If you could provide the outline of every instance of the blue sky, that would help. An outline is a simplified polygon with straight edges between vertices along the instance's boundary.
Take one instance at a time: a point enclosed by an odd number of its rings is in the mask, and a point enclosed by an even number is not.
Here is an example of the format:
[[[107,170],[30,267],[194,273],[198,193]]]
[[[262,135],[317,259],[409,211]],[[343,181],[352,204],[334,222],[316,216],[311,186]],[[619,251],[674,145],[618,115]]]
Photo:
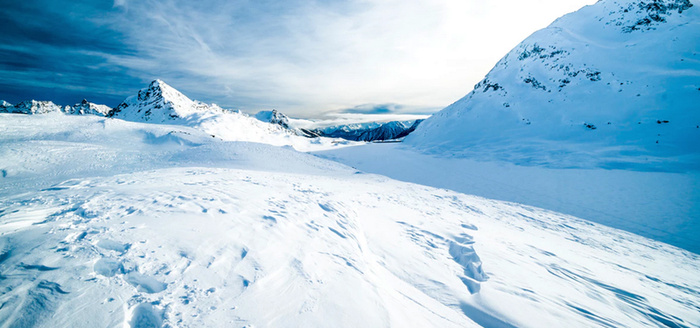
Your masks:
[[[500,1],[450,0],[372,0],[334,1],[203,0],[199,1],[162,0],[69,1],[59,0],[0,0],[3,13],[3,26],[0,30],[0,97],[13,103],[26,99],[51,100],[65,106],[84,99],[113,106],[158,77],[192,98],[250,112],[274,108],[296,116],[313,117],[329,112],[370,113],[426,113],[441,109],[465,95],[507,51],[534,31],[547,25],[557,17],[596,0],[504,0]]]

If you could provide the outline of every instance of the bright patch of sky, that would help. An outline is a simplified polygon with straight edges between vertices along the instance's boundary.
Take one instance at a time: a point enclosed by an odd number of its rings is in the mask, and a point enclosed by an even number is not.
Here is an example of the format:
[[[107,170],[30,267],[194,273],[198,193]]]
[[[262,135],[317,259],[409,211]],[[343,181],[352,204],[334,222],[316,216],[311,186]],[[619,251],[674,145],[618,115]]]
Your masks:
[[[596,0],[516,0],[494,1],[458,0],[423,0],[287,1],[217,0],[187,1],[117,0],[113,3],[31,0],[3,4],[5,25],[0,31],[0,98],[13,102],[29,99],[53,100],[60,104],[72,104],[83,99],[114,106],[155,78],[160,78],[192,98],[250,112],[274,108],[295,116],[316,117],[332,112],[367,113],[430,113],[445,107],[469,92],[500,58],[525,37],[563,15]]]

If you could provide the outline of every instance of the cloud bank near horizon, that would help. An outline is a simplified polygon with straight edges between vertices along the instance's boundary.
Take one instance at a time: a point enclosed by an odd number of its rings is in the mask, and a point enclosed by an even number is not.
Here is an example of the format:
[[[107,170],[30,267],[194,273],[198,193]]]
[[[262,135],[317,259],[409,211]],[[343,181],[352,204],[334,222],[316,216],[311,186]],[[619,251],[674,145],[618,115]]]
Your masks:
[[[0,33],[0,97],[12,102],[28,99],[46,99],[65,104],[75,103],[83,98],[113,106],[155,78],[162,79],[192,98],[246,111],[275,108],[294,115],[312,117],[335,111],[370,113],[432,112],[448,105],[466,94],[505,53],[528,35],[566,13],[596,1],[592,0],[508,0],[496,2],[469,0],[350,0],[283,1],[217,0],[188,1],[180,0],[117,0],[112,3],[44,0],[3,3],[5,26]]]

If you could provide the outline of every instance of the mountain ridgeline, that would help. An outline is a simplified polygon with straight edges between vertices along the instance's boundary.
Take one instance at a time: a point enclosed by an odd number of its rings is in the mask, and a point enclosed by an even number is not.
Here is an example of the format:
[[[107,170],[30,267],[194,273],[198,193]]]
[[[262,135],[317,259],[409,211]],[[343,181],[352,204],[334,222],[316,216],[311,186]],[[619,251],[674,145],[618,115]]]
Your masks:
[[[357,141],[381,141],[402,138],[415,130],[420,121],[359,124],[330,127],[321,129],[302,129],[292,126],[288,117],[276,110],[259,112],[253,117],[239,111],[224,109],[215,104],[209,104],[191,99],[161,80],[155,80],[136,94],[127,98],[115,108],[92,103],[85,100],[75,105],[62,107],[50,101],[26,101],[13,105],[5,101],[0,101],[0,113],[35,114],[61,113],[75,115],[95,115],[135,122],[188,125],[209,131],[214,135],[230,140],[255,141],[272,141],[266,136],[271,134],[283,137],[285,135],[308,138],[326,137]]]
[[[21,102],[15,105],[13,105],[5,101],[0,101],[0,113],[5,113],[26,114],[30,115],[39,114],[45,114],[55,112],[59,112],[67,114],[80,115],[88,114],[92,115],[107,116],[113,109],[104,105],[100,105],[89,102],[85,99],[79,103],[72,106],[68,106],[62,107],[50,101],[38,101],[34,100]]]
[[[340,138],[355,141],[366,141],[364,142],[395,140],[403,138],[414,131],[423,120],[410,121],[394,121],[383,123],[379,123],[375,122],[362,124],[355,124],[332,126],[320,129],[309,130],[319,135],[332,138]]]
[[[305,128],[294,128],[290,122],[290,118],[274,109],[271,111],[261,111],[254,116],[261,121],[281,126],[286,129],[292,130],[298,135],[311,138],[318,137],[339,138],[352,141],[362,141],[366,142],[394,140],[403,138],[415,130],[416,128],[423,120],[380,122],[358,123],[354,124],[336,125],[320,128],[311,129]]]

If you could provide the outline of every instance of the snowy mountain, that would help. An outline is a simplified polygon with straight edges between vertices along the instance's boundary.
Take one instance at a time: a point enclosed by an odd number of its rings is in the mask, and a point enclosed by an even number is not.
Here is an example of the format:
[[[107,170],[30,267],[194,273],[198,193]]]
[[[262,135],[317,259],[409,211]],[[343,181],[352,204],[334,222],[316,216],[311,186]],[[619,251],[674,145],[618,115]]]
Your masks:
[[[305,129],[298,128],[293,126],[290,122],[290,118],[284,114],[274,109],[270,111],[261,111],[256,114],[255,118],[263,122],[269,123],[274,125],[278,125],[287,130],[295,135],[301,136],[309,138],[314,138],[321,137],[322,135],[313,130]]]
[[[3,102],[2,106],[0,106],[0,113],[4,112],[5,113],[26,114],[30,115],[37,114],[43,114],[55,112],[60,112],[64,109],[62,107],[57,105],[50,101],[40,101],[33,100],[29,101],[24,101],[19,103],[14,106],[4,101]]]
[[[502,159],[524,165],[547,165],[555,167],[588,167],[627,168],[647,170],[684,170],[697,167],[700,160],[700,83],[700,7],[687,0],[603,0],[557,20],[548,27],[533,34],[508,53],[468,95],[426,120],[406,141],[417,148],[433,153],[447,153],[473,157]]]
[[[113,110],[109,116],[129,121],[142,122],[163,123],[186,118],[195,114],[214,111],[223,112],[221,108],[215,105],[208,105],[200,102],[194,101],[170,86],[161,80],[153,80],[149,86],[139,91],[136,95],[128,97]]]
[[[700,324],[700,257],[667,244],[539,208],[481,198],[362,173],[343,165],[289,149],[256,143],[228,142],[184,125],[138,123],[89,115],[0,115],[0,296],[0,325],[4,327],[398,327],[628,327],[651,326],[690,327]]]
[[[285,115],[275,111],[259,113],[257,119],[239,111],[223,109],[217,105],[194,101],[161,80],[154,80],[149,86],[141,90],[135,95],[128,97],[110,113],[108,117],[126,120],[126,121],[182,125],[196,128],[218,138],[230,141],[244,141],[257,142],[280,146],[289,145],[299,150],[318,149],[344,145],[344,143],[333,140],[310,139],[302,132],[289,126],[288,119]]]
[[[58,112],[75,115],[81,115],[88,114],[102,116],[108,115],[113,109],[105,105],[94,104],[84,99],[83,101],[73,106],[68,106],[62,107],[50,101],[38,101],[34,100],[21,102],[15,106],[3,100],[0,106],[0,113],[29,114],[44,114]]]
[[[96,104],[89,102],[84,99],[79,103],[72,106],[65,106],[64,110],[67,114],[80,115],[91,115],[106,116],[110,114],[113,110],[110,106]]]
[[[340,125],[327,127],[320,129],[313,129],[312,131],[322,136],[357,141],[366,141],[364,142],[377,141],[392,140],[404,137],[413,132],[416,128],[423,120],[417,120],[413,121],[395,121],[383,123],[377,122],[360,123]]]
[[[284,128],[290,129],[289,118],[285,114],[281,113],[274,109],[270,111],[261,111],[256,114],[255,118],[261,121],[282,126]]]

